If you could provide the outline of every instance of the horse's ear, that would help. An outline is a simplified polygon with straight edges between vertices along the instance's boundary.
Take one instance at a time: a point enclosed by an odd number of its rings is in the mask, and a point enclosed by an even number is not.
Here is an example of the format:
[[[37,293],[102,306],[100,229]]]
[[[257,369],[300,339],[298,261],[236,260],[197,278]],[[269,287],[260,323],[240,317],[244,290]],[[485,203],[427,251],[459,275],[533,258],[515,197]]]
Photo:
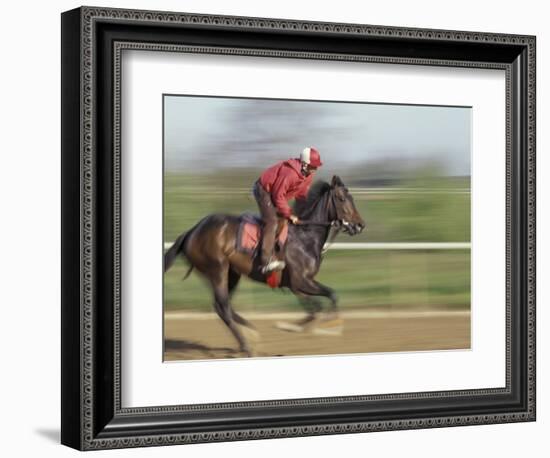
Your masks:
[[[344,186],[343,182],[342,181],[339,176],[335,175],[332,177],[331,186],[332,187]]]

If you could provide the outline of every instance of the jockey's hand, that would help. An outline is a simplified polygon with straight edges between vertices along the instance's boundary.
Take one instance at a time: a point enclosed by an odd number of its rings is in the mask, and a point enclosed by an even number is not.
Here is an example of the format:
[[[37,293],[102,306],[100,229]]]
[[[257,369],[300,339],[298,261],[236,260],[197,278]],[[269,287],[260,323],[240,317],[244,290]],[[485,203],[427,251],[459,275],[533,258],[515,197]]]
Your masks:
[[[298,224],[299,222],[299,218],[295,215],[291,215],[290,214],[289,219],[292,224]]]

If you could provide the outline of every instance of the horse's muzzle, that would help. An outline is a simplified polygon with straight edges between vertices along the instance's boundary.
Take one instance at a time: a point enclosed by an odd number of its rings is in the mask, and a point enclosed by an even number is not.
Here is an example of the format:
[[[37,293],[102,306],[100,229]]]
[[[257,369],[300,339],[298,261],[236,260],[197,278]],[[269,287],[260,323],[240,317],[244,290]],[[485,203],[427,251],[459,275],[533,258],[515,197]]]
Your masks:
[[[346,232],[350,235],[352,236],[362,232],[365,228],[365,224],[363,223],[355,223],[349,222],[345,220],[342,220],[342,225],[344,232]]]

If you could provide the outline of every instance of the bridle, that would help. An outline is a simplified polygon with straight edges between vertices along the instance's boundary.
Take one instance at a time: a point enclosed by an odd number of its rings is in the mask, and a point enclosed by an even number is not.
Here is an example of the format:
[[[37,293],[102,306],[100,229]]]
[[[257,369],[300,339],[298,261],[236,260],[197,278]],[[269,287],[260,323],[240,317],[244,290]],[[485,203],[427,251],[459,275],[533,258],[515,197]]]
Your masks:
[[[326,200],[325,206],[325,210],[328,215],[329,209],[329,205],[331,205],[337,218],[322,222],[310,220],[306,220],[300,219],[299,225],[309,225],[337,227],[339,229],[343,226],[350,225],[340,214],[339,209],[335,201],[335,198],[332,187],[328,192],[330,198]],[[317,202],[323,197],[321,197],[315,202],[314,207],[319,203]]]
[[[347,222],[342,218],[340,218],[338,206],[336,204],[334,194],[332,188],[329,192],[330,196],[327,200],[325,209],[328,215],[329,205],[332,205],[336,218],[329,221],[322,222],[310,220],[300,220],[298,225],[313,225],[317,226],[330,227],[328,236],[323,248],[320,254],[324,254],[332,244],[343,226],[345,226]]]

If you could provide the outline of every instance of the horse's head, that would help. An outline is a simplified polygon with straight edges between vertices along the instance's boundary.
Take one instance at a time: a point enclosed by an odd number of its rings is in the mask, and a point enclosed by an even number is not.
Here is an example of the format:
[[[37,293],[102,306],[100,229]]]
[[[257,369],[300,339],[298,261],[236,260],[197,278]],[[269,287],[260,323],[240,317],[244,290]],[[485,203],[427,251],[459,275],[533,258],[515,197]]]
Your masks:
[[[349,192],[347,188],[339,177],[335,175],[332,179],[331,184],[331,192],[335,213],[335,219],[342,229],[350,235],[355,235],[361,232],[366,227],[366,223],[361,217],[356,207],[352,196]]]

